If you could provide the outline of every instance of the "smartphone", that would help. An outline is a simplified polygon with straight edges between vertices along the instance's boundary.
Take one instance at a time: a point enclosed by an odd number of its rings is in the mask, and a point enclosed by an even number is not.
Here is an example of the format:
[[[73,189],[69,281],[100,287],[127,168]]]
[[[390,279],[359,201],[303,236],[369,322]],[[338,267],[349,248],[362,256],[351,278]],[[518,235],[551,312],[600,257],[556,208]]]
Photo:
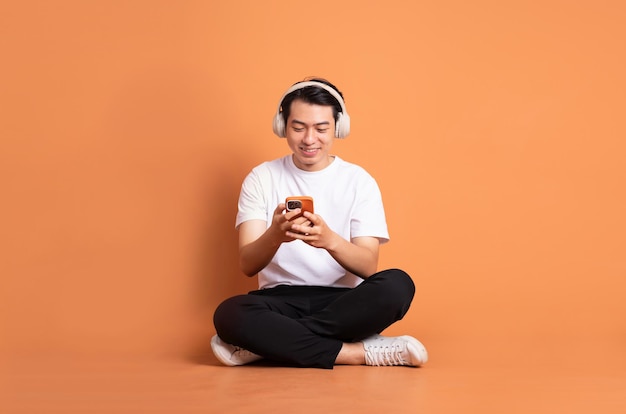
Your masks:
[[[309,196],[291,196],[286,198],[285,203],[286,207],[286,211],[292,211],[296,209],[301,209],[301,213],[293,217],[291,220],[302,216],[304,211],[308,211],[314,214],[313,198]]]

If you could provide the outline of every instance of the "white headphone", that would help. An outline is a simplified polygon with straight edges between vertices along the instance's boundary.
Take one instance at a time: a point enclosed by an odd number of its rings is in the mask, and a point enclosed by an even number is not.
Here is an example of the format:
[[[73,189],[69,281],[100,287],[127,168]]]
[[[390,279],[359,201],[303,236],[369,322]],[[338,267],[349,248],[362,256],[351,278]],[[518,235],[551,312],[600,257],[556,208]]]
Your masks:
[[[341,107],[341,112],[339,112],[336,122],[335,135],[338,138],[344,138],[349,135],[350,129],[350,118],[348,114],[342,97],[335,89],[321,82],[313,81],[304,81],[294,85],[284,93],[279,102],[278,108],[273,120],[273,131],[277,136],[282,138],[286,136],[285,121],[283,118],[281,109],[282,103],[285,97],[292,92],[309,86],[313,86],[321,88],[329,92],[339,103]]]

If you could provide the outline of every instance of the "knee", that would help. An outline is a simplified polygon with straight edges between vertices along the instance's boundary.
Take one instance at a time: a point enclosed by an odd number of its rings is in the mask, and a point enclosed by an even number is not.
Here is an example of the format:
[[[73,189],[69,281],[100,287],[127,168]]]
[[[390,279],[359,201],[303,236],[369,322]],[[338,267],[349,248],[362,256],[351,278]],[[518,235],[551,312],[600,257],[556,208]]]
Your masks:
[[[415,294],[415,285],[409,274],[402,270],[394,268],[395,269],[388,269],[380,272],[375,276],[385,281],[384,285],[385,285],[389,295],[396,298],[404,298],[405,302],[411,302]]]
[[[248,295],[238,295],[224,300],[216,309],[213,317],[214,325],[218,335],[224,339],[230,336],[230,332],[238,326],[241,326],[241,319],[243,316],[243,310]]]

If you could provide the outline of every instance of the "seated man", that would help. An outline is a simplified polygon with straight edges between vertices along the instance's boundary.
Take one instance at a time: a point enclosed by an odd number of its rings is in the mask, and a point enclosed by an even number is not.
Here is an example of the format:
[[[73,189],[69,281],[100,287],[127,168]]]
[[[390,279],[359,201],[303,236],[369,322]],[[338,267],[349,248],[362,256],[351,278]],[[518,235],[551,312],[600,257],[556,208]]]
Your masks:
[[[217,333],[210,342],[216,357],[227,366],[241,365],[265,358],[288,366],[330,368],[337,364],[420,366],[427,361],[426,348],[412,336],[385,337],[378,334],[407,313],[415,290],[411,277],[401,270],[391,269],[377,272],[379,245],[389,240],[381,193],[375,180],[362,168],[330,153],[335,138],[343,138],[349,134],[350,121],[342,95],[335,86],[323,79],[311,79],[294,84],[281,98],[274,121],[274,132],[280,137],[284,137],[291,151],[290,155],[256,166],[245,179],[240,194],[236,224],[239,234],[240,267],[250,277],[258,274],[259,290],[227,299],[215,310],[214,321]],[[289,196],[311,196],[315,211],[286,210],[285,200]]]

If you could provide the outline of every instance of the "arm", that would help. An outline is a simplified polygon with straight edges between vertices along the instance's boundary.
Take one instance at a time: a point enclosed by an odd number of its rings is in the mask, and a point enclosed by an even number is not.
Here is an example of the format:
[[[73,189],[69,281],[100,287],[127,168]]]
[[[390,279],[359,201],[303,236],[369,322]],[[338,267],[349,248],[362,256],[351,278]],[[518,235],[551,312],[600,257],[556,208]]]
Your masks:
[[[377,271],[379,252],[379,240],[374,237],[360,237],[352,238],[351,241],[346,240],[330,229],[320,216],[306,211],[304,215],[313,225],[312,227],[301,224],[292,224],[286,234],[291,238],[302,240],[313,247],[322,248],[328,251],[331,256],[343,267],[350,272],[364,279],[372,275]]]
[[[329,253],[348,271],[364,279],[376,273],[378,265],[379,243],[379,239],[372,237],[363,237],[353,238],[350,242],[340,237],[340,241],[334,249],[328,249]]]
[[[299,213],[300,209],[284,214],[283,213],[285,205],[281,203],[275,209],[271,226],[266,228],[266,221],[262,220],[252,220],[241,223],[239,227],[239,259],[240,267],[246,275],[252,277],[269,264],[278,249],[282,243],[292,241],[295,239],[286,236],[286,232],[295,222],[307,227],[308,219],[303,217],[296,219],[293,223],[288,220]]]

